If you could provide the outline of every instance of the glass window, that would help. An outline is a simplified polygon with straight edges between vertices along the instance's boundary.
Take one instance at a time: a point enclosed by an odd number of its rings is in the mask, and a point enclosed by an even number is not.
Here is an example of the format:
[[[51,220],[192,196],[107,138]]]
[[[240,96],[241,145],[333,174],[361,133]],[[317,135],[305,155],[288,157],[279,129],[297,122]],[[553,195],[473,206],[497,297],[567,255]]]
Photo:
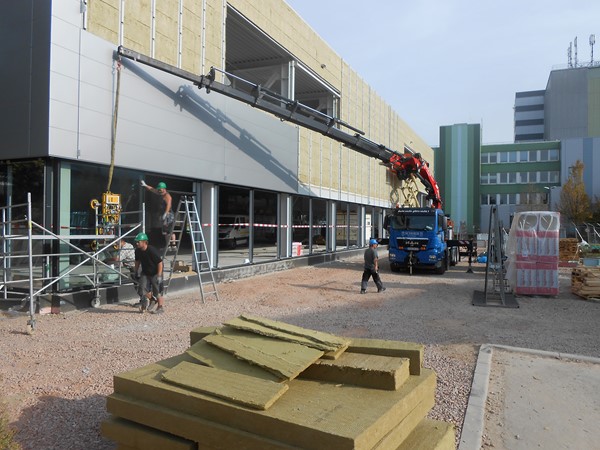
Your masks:
[[[277,244],[277,236],[278,226],[277,215],[278,195],[275,193],[256,190],[254,193],[254,199],[253,236],[253,245],[252,262],[276,259],[278,255]]]
[[[358,238],[360,229],[360,225],[361,221],[359,216],[360,210],[359,206],[355,204],[349,204],[349,247],[358,247]]]
[[[349,229],[349,223],[348,204],[344,202],[340,202],[337,206],[336,219],[335,218],[336,241],[336,249],[338,250],[343,249],[348,247]]]
[[[489,176],[489,184],[497,184],[497,174],[495,173],[490,173]]]
[[[550,173],[546,171],[541,171],[543,172],[539,172],[539,179],[540,183],[545,183],[549,182]]]
[[[481,164],[487,164],[489,161],[489,155],[486,153],[482,153],[481,156]]]
[[[517,194],[513,193],[514,194],[508,194],[509,196],[508,200],[508,204],[513,204],[511,205],[517,204]]]
[[[219,246],[218,258],[220,267],[244,264],[249,260],[249,243],[251,226],[249,216],[250,193],[249,189],[240,188],[228,186],[219,186],[219,214],[218,224]]]
[[[512,172],[508,174],[508,181],[510,184],[514,184],[517,183],[517,174],[518,173]]]
[[[559,159],[559,150],[555,149],[550,149],[552,150],[548,150],[549,154],[549,160],[552,161],[558,161]]]
[[[400,213],[390,217],[390,227],[396,230],[400,230],[427,231],[435,229],[436,221],[436,215],[432,214],[414,215],[408,215],[404,213]]]
[[[550,172],[549,182],[552,183],[558,183],[560,179],[560,172],[558,171],[554,171]]]
[[[490,153],[489,156],[489,163],[497,163],[497,153]]]
[[[538,160],[543,161],[548,161],[549,159],[549,151],[547,150],[541,150],[539,151],[540,159]]]
[[[508,152],[501,152],[500,155],[500,162],[503,163],[507,163],[509,159],[508,154]]]
[[[514,151],[512,151],[508,153],[509,157],[509,162],[513,163],[518,161],[518,152]]]
[[[292,198],[292,218],[293,222],[292,225],[292,242],[301,242],[303,246],[309,246],[310,220],[310,200],[308,197],[294,196]]]
[[[529,183],[537,183],[538,181],[537,177],[538,173],[539,172],[529,172]]]
[[[538,161],[537,156],[537,150],[533,150],[529,151],[529,160],[530,162],[534,162]]]
[[[327,216],[327,201],[319,199],[312,199],[312,222],[310,230],[311,230],[311,239],[312,253],[326,252],[327,248],[327,242],[328,236],[327,231],[328,227]]]
[[[507,184],[508,182],[508,173],[500,173],[499,176],[499,184]]]
[[[44,161],[40,159],[32,161],[4,161],[0,162],[0,206],[7,206],[10,198],[10,205],[22,204],[27,203],[27,193],[31,193],[32,211],[32,220],[43,226],[44,200]],[[86,208],[89,210],[89,199]]]
[[[489,175],[487,174],[482,174],[480,177],[480,184],[489,184]]]
[[[527,162],[529,157],[529,152],[527,151],[520,151],[519,158],[519,162]]]

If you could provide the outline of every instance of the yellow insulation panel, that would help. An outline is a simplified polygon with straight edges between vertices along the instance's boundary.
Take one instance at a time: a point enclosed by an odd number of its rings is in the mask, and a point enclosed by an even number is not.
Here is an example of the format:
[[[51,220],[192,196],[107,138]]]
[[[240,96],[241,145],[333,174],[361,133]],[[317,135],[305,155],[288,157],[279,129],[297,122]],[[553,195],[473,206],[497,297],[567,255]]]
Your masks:
[[[169,64],[178,66],[179,38],[179,0],[163,0],[156,3],[155,16],[155,53],[154,57]]]
[[[123,34],[123,45],[134,50],[150,56],[151,46],[151,19],[152,13],[150,3],[138,2],[124,2],[125,9],[124,13]]]
[[[202,30],[202,0],[186,0],[183,5],[182,42],[182,51],[181,64],[182,68],[196,74],[202,74],[201,60],[202,48],[201,36]]]
[[[339,108],[340,118],[364,132],[367,138],[401,152],[405,144],[419,152],[432,164],[433,152],[383,99],[307,24],[283,0],[266,0],[262,2],[249,2],[242,0],[230,0],[226,3],[237,10],[260,29],[286,48],[320,77],[340,93]],[[182,18],[179,14],[180,0],[164,0],[155,3],[155,20],[152,24],[152,2],[122,2],[118,0],[94,0],[88,6],[88,31],[112,42],[118,43],[120,8],[124,8],[123,45],[150,56],[152,41],[152,26],[155,31],[155,51],[153,57],[177,66],[179,52],[181,52],[181,67],[194,73],[201,74],[211,66],[223,67],[225,18],[226,8],[221,0],[185,0],[182,5]],[[379,165],[378,161],[342,147],[340,143],[313,132],[301,128],[298,172],[300,182],[315,189],[328,189],[343,194],[355,194],[387,202],[395,181],[388,176],[385,168]],[[178,43],[181,30],[181,49]]]
[[[116,43],[118,42],[119,19],[119,10],[120,0],[96,0],[88,4],[88,22],[87,27],[88,31],[108,41]]]

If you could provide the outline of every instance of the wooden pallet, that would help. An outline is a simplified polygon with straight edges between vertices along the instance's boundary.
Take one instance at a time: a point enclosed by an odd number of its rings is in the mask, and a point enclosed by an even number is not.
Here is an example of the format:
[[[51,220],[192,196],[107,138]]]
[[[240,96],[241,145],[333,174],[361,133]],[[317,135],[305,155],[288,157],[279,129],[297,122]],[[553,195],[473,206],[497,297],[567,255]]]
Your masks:
[[[587,300],[593,300],[600,301],[600,267],[594,267],[578,266],[572,270],[571,285],[571,289],[573,293]]]

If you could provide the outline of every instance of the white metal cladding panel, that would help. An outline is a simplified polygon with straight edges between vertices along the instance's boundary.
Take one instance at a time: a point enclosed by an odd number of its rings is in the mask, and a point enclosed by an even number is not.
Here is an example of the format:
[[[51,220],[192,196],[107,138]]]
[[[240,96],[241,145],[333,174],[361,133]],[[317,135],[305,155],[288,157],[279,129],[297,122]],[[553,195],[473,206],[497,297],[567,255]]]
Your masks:
[[[296,127],[278,120],[247,105],[217,93],[207,94],[181,79],[129,60],[124,60],[120,88],[115,165],[217,182],[223,182],[286,192],[297,192],[298,138]],[[71,137],[78,132],[79,160],[106,164],[110,163],[111,129],[116,76],[112,72],[114,45],[86,32],[81,33],[81,59],[64,58],[65,64],[55,64],[51,82],[53,91],[51,156],[74,158],[77,151],[77,144]],[[72,94],[61,96],[67,79],[73,72],[73,64],[80,64],[81,81],[73,80],[71,89],[79,90],[79,105],[71,105]],[[55,112],[65,117],[54,116]]]

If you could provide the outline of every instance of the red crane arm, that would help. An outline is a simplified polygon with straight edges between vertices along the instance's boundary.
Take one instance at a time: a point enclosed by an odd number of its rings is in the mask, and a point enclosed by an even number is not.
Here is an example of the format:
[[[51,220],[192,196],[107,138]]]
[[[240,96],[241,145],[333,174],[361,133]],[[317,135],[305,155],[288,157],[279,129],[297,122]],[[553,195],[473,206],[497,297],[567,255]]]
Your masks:
[[[390,157],[389,164],[390,168],[402,182],[407,179],[412,175],[417,176],[424,185],[427,192],[427,199],[431,199],[433,208],[441,209],[442,204],[439,187],[429,167],[429,163],[423,159],[419,153],[412,154],[408,153],[403,155],[394,154]]]

